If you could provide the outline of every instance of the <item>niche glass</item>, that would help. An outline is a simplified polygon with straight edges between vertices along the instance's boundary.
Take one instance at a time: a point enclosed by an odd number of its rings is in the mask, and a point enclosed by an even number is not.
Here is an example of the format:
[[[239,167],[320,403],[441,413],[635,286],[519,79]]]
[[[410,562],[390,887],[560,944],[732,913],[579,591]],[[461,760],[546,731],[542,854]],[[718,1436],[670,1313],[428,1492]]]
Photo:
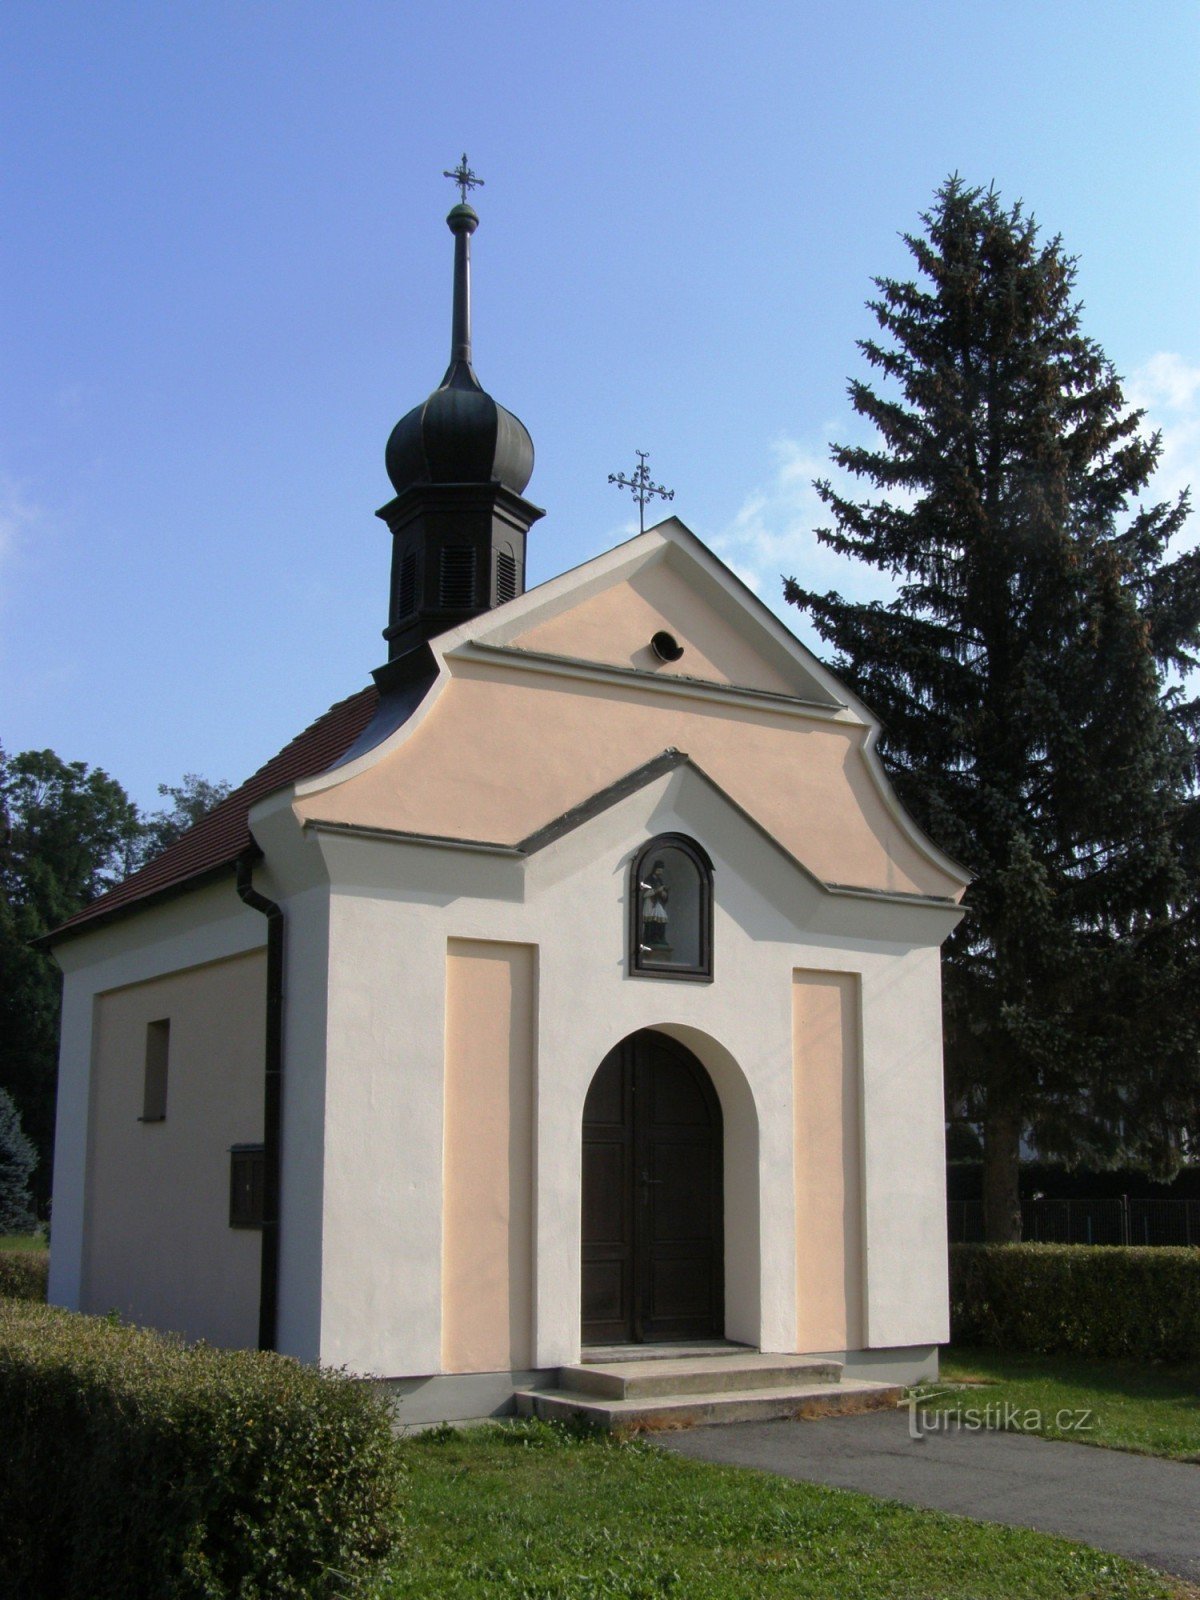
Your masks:
[[[631,970],[646,975],[704,978],[711,977],[711,907],[710,870],[706,856],[695,846],[677,836],[665,836],[650,842],[635,859],[631,891],[633,904]]]

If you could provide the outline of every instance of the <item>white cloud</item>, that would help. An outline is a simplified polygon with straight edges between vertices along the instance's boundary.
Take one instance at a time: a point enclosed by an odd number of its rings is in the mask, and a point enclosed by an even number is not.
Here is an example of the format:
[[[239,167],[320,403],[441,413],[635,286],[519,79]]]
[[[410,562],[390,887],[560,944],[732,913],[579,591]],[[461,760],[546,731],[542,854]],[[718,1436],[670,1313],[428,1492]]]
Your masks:
[[[890,599],[896,590],[887,576],[856,560],[842,556],[816,541],[815,528],[828,526],[832,518],[813,488],[813,479],[827,479],[848,498],[874,498],[873,486],[840,471],[830,460],[827,443],[781,437],[772,444],[773,467],[768,478],[748,492],[734,519],[711,541],[714,548],[743,581],[795,628],[799,614],[783,601],[781,577],[793,577],[805,587],[819,591],[834,589],[854,600]],[[1161,432],[1162,452],[1150,496],[1170,500],[1190,484],[1198,510],[1190,526],[1190,539],[1200,538],[1200,369],[1174,352],[1158,352],[1137,368],[1124,386],[1129,404],[1146,411],[1145,430]],[[872,443],[873,435],[861,418],[840,418],[828,423],[824,437],[847,443]]]
[[[20,558],[27,532],[44,518],[42,508],[31,501],[22,485],[5,473],[0,472],[0,603],[6,598],[8,574]]]
[[[1135,369],[1125,386],[1126,395],[1132,406],[1146,411],[1146,432],[1161,431],[1162,453],[1152,486],[1153,495],[1163,498],[1172,498],[1189,485],[1193,488],[1193,499],[1200,503],[1200,366],[1192,365],[1175,352],[1159,352]]]
[[[783,577],[793,577],[804,587],[820,591],[833,589],[855,600],[889,599],[895,590],[886,576],[857,561],[838,554],[817,541],[814,529],[830,525],[831,518],[813,486],[814,479],[829,479],[839,491],[852,496],[862,488],[830,461],[827,447],[782,436],[773,443],[774,469],[766,482],[754,487],[729,525],[710,542],[735,573],[795,629],[800,615],[783,600]],[[851,436],[852,428],[830,423],[828,437],[842,440]]]
[[[1131,393],[1136,388],[1138,404],[1152,405],[1157,402],[1175,410],[1184,410],[1195,405],[1200,396],[1200,367],[1189,366],[1183,358],[1174,352],[1159,352],[1136,369],[1130,382]]]

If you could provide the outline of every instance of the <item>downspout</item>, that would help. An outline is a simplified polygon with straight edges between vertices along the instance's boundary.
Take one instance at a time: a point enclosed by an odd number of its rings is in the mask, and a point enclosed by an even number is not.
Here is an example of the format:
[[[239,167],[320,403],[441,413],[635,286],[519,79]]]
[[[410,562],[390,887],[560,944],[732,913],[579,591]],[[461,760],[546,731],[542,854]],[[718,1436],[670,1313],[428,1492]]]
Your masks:
[[[236,864],[236,889],[244,904],[267,917],[267,965],[264,1073],[264,1157],[258,1349],[276,1349],[280,1242],[281,1108],[283,1065],[284,912],[279,905],[254,889],[252,882],[253,865],[263,854],[255,848],[239,857]]]

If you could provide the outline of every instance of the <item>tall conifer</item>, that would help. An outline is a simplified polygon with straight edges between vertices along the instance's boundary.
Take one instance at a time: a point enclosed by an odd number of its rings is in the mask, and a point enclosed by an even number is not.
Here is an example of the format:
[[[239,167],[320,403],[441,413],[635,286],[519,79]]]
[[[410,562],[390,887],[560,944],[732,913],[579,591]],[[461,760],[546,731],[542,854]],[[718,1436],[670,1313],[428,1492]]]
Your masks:
[[[848,386],[854,410],[875,427],[873,446],[832,446],[832,460],[876,491],[866,502],[817,484],[833,523],[817,536],[832,549],[889,573],[899,586],[895,601],[860,605],[786,581],[787,598],[805,610],[836,653],[836,668],[883,720],[882,755],[905,802],[938,843],[973,873],[966,916],[947,945],[944,974],[948,1086],[953,1099],[984,1126],[987,1237],[1019,1238],[1018,1157],[1023,1133],[1048,1157],[1171,1167],[1188,1135],[1200,1134],[1200,993],[1193,903],[1198,874],[1195,741],[1198,705],[1177,687],[1200,646],[1200,556],[1193,550],[1168,560],[1166,547],[1188,517],[1188,500],[1140,505],[1161,449],[1126,405],[1119,380],[1100,347],[1081,332],[1075,261],[1022,210],[953,177],[940,188],[920,234],[905,237],[920,274],[916,282],[877,278],[872,309],[883,335],[859,343],[886,392],[858,380]]]
[[[34,1215],[28,1180],[38,1160],[32,1143],[23,1133],[20,1117],[12,1098],[4,1088],[0,1087],[0,1235],[28,1232],[33,1228]]]

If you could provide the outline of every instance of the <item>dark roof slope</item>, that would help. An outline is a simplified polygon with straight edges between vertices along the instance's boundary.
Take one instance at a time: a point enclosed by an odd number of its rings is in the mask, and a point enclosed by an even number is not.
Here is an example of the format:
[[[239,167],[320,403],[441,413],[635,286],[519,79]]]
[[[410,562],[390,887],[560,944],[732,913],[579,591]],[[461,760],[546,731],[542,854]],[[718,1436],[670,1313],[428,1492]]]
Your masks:
[[[373,684],[333,706],[157,857],[115,887],[80,910],[46,938],[47,944],[133,907],[138,903],[170,892],[231,865],[253,844],[247,814],[256,802],[288,784],[327,770],[354,744],[375,715],[380,693]]]

